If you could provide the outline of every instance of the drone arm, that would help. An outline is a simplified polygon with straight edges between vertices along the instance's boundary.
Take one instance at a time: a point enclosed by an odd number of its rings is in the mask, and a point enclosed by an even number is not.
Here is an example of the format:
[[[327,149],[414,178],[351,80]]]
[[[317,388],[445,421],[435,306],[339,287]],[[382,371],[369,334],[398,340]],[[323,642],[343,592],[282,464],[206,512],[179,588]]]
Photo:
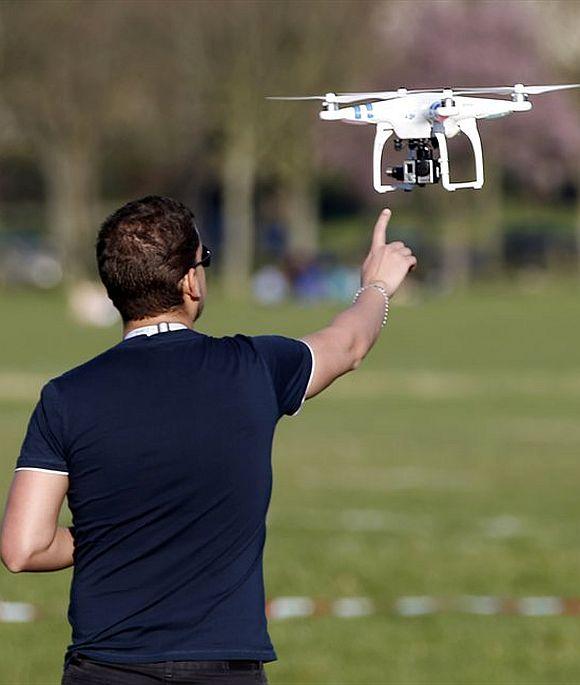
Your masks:
[[[439,159],[442,185],[446,190],[451,191],[458,189],[467,188],[479,189],[484,185],[483,154],[481,142],[475,118],[469,118],[458,121],[458,125],[461,130],[469,139],[474,153],[476,176],[475,180],[471,181],[455,183],[451,182],[450,177],[449,160],[446,135],[443,131],[435,131],[434,134],[439,143],[440,155]]]

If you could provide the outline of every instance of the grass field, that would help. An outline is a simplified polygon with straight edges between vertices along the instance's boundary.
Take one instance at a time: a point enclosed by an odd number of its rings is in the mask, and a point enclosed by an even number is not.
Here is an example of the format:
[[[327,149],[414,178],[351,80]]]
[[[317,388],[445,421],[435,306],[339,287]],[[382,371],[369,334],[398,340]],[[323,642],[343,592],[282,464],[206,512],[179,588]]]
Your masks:
[[[570,281],[549,284],[531,291],[500,285],[444,298],[428,298],[411,306],[393,306],[388,329],[361,368],[324,394],[308,402],[298,417],[281,421],[274,449],[275,486],[269,520],[266,572],[268,596],[305,595],[328,599],[359,594],[387,604],[402,595],[580,596],[580,283]],[[580,683],[580,618],[568,617],[477,616],[454,614],[410,618],[387,614],[346,619],[323,617],[273,622],[269,626],[280,660],[267,668],[270,683],[330,684],[457,685]],[[83,330],[67,320],[59,296],[20,293],[0,297],[1,332],[0,385],[0,435],[3,497],[10,480],[25,426],[41,383],[116,341],[119,332]],[[71,636],[66,618],[70,572],[12,575],[0,569],[0,599],[32,602],[41,609],[41,619],[31,624],[0,624],[0,684],[59,684],[63,654]],[[267,309],[209,301],[200,329],[213,334],[275,332],[298,336],[323,324],[335,310],[325,307]]]

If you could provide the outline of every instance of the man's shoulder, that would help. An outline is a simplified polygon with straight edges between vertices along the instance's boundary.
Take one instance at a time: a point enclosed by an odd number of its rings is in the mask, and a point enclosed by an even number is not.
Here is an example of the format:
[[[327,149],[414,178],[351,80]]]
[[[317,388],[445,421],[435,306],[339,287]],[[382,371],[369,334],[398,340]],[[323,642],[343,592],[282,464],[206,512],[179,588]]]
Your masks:
[[[291,350],[295,350],[307,345],[303,341],[296,338],[278,334],[267,334],[251,335],[240,333],[210,339],[215,343],[229,349],[235,348],[241,352],[246,352],[253,356],[261,357],[265,355],[281,353]]]
[[[118,354],[119,343],[99,353],[93,357],[77,365],[50,379],[48,383],[62,389],[69,385],[92,375],[102,373],[103,369],[112,363]]]
[[[205,346],[208,352],[213,353],[219,357],[230,356],[250,358],[256,361],[281,345],[298,342],[295,339],[276,334],[251,335],[244,333],[231,333],[220,336],[213,336],[201,333],[197,333],[195,337],[175,339],[170,347],[178,353],[189,350],[195,355],[196,351],[191,344],[194,340]],[[85,385],[97,379],[103,381],[109,376],[114,383],[119,378],[116,374],[125,372],[131,356],[131,350],[137,350],[136,346],[128,341],[121,341],[116,344],[87,360],[50,379],[47,384],[51,386],[58,391],[65,391],[79,385]]]

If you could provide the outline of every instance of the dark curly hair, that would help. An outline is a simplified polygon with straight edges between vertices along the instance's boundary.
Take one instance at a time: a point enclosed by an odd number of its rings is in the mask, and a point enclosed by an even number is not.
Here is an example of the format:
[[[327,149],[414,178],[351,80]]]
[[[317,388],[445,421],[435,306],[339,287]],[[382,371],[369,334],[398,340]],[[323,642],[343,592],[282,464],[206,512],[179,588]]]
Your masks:
[[[108,217],[101,226],[96,243],[97,264],[100,276],[110,298],[120,313],[124,321],[137,320],[161,314],[181,305],[184,297],[177,284],[194,263],[200,240],[193,213],[182,203],[171,198],[158,196],[148,196],[124,205]]]

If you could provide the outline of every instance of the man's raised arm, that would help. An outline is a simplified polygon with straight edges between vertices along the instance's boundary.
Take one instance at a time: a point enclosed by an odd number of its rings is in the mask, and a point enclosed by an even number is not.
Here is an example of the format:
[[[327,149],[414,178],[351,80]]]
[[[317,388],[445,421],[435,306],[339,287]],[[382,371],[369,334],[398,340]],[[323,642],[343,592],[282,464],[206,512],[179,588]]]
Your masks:
[[[361,285],[367,288],[361,292],[356,302],[333,319],[329,326],[302,338],[312,349],[315,361],[314,372],[305,398],[313,397],[331,384],[335,379],[349,371],[356,369],[378,338],[385,313],[385,296],[379,288],[367,287],[374,283],[381,287],[389,298],[395,293],[411,269],[417,264],[417,260],[410,249],[401,241],[386,244],[386,230],[391,214],[390,210],[386,209],[381,212],[374,228],[371,247],[361,269]]]

